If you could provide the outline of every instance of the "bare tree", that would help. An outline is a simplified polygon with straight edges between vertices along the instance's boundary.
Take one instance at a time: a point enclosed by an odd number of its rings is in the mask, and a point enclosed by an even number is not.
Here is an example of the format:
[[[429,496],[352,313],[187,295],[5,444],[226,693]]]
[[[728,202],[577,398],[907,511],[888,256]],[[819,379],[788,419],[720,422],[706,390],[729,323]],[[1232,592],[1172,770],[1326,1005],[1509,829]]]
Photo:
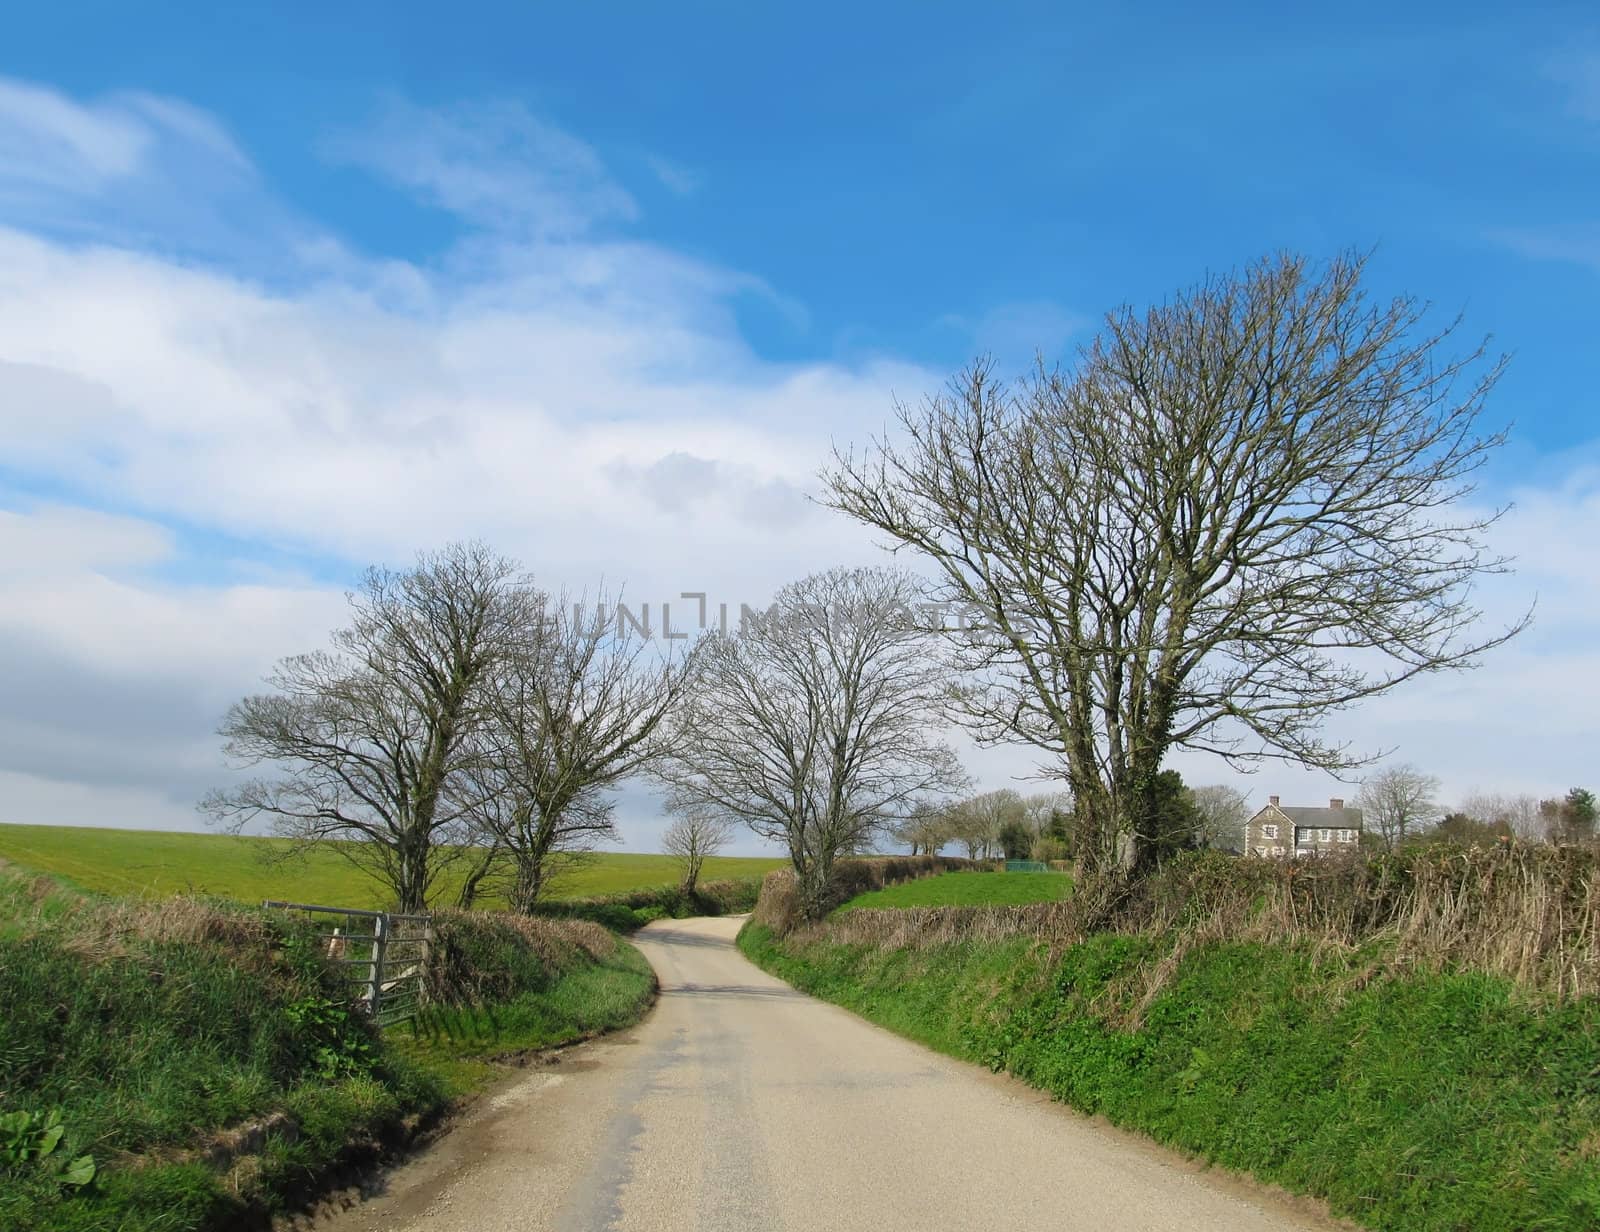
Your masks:
[[[1409,836],[1437,822],[1443,812],[1434,798],[1440,786],[1438,778],[1426,774],[1407,763],[1383,769],[1371,775],[1363,782],[1357,797],[1357,805],[1362,809],[1364,827],[1375,830],[1389,851],[1404,843]]]
[[[730,840],[734,827],[732,818],[693,806],[680,812],[669,825],[663,835],[663,849],[675,858],[682,870],[682,886],[686,895],[694,895],[706,859],[721,850]]]
[[[890,826],[888,832],[891,838],[910,847],[910,854],[936,855],[951,838],[951,825],[948,810],[932,802],[923,801],[915,803],[905,816]]]
[[[333,649],[283,659],[266,680],[274,691],[245,698],[231,708],[220,726],[228,757],[247,764],[277,763],[282,773],[207,795],[201,809],[236,829],[258,817],[269,817],[277,831],[305,843],[342,840],[332,849],[379,877],[403,912],[425,908],[441,868],[461,853],[464,831],[450,791],[463,766],[463,752],[484,715],[487,682],[506,658],[525,624],[533,592],[515,565],[478,544],[460,544],[420,557],[415,567],[399,573],[373,568],[351,598],[352,622],[332,635]]]
[[[1073,827],[1073,805],[1070,792],[1050,791],[1025,796],[1023,803],[1025,820],[1033,836],[1029,858],[1045,862],[1070,858],[1070,843]]]
[[[1524,839],[1537,839],[1545,837],[1544,820],[1540,813],[1538,797],[1526,794],[1515,795],[1475,792],[1466,797],[1459,806],[1459,812],[1486,826],[1493,826],[1503,823],[1517,836]]]
[[[945,811],[946,826],[949,839],[964,849],[968,859],[978,859],[995,836],[990,824],[992,819],[976,806],[973,797],[952,802]]]
[[[756,833],[784,844],[794,866],[803,910],[813,917],[827,908],[835,861],[843,854],[865,849],[886,825],[961,781],[953,752],[930,733],[946,688],[943,669],[927,655],[926,637],[908,616],[918,592],[912,578],[890,570],[834,569],[785,586],[767,613],[734,634],[711,633],[702,640],[703,677],[676,724],[685,737],[664,775],[676,807],[701,809],[747,823]]]
[[[616,837],[609,791],[620,781],[651,766],[665,752],[663,721],[692,685],[695,657],[641,636],[629,637],[606,619],[612,605],[603,593],[593,606],[558,598],[543,602],[514,653],[505,657],[490,683],[485,704],[486,721],[478,731],[462,781],[461,804],[482,856],[463,888],[467,902],[487,885],[504,880],[512,910],[530,912],[554,875],[600,843]]]
[[[1428,331],[1416,300],[1369,303],[1361,288],[1364,259],[1346,254],[1319,268],[1293,255],[1266,259],[1239,274],[1215,277],[1145,313],[1119,309],[1069,370],[1040,370],[1010,391],[980,362],[919,408],[899,407],[902,439],[879,441],[863,455],[840,452],[826,477],[831,504],[922,554],[936,569],[957,664],[974,674],[964,704],[980,740],[1026,740],[1059,756],[1075,802],[1077,858],[1088,867],[1146,868],[1160,851],[1157,774],[1173,746],[1211,751],[1236,764],[1274,758],[1341,772],[1371,759],[1321,737],[1325,716],[1425,674],[1467,666],[1524,625],[1475,636],[1471,584],[1507,565],[1484,548],[1483,533],[1495,516],[1459,505],[1502,435],[1479,431],[1481,408],[1501,369],[1478,347],[1456,358],[1444,352],[1455,327]]]
[[[1244,852],[1246,827],[1250,813],[1246,796],[1238,789],[1225,785],[1204,785],[1190,789],[1190,797],[1199,826],[1198,838],[1201,846],[1229,851]]]
[[[1073,809],[1070,792],[1048,791],[1028,795],[1023,798],[1023,808],[1026,819],[1036,835],[1045,836],[1053,829],[1069,825]]]
[[[955,804],[949,811],[951,837],[964,846],[970,859],[991,859],[1002,846],[1002,830],[1009,825],[1024,823],[1026,814],[1023,798],[1014,789],[999,789],[970,797]]]

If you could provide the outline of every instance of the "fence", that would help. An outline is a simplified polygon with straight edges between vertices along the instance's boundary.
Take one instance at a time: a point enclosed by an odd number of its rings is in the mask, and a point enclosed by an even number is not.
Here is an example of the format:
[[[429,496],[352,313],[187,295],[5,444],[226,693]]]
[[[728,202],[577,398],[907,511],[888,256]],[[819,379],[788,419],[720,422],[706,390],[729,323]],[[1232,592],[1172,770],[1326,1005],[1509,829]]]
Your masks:
[[[430,915],[408,915],[269,900],[263,907],[304,913],[313,922],[325,926],[316,933],[327,945],[327,955],[347,976],[352,1004],[370,1015],[382,1027],[414,1018],[421,1003],[424,971],[433,937]]]

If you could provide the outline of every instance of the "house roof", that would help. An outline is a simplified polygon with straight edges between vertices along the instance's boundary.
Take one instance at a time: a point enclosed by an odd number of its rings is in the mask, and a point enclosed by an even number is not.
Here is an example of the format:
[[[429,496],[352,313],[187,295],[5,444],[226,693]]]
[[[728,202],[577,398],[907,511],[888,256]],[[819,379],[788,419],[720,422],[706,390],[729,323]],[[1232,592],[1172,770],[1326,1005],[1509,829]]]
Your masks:
[[[1278,806],[1278,811],[1286,815],[1295,825],[1309,827],[1362,829],[1362,809],[1351,807],[1336,809],[1327,807]]]
[[[1361,808],[1347,807],[1340,808],[1305,806],[1288,806],[1269,804],[1261,809],[1251,820],[1256,821],[1265,815],[1274,814],[1299,827],[1354,829],[1359,830],[1363,828],[1363,814]]]

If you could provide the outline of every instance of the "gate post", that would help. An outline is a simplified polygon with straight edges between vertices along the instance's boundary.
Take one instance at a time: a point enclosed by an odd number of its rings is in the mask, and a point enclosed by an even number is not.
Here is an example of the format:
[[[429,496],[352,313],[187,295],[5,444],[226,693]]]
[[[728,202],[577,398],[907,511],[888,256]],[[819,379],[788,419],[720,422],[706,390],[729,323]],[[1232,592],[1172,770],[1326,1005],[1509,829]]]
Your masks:
[[[380,1014],[385,955],[387,945],[389,919],[387,914],[380,914],[374,919],[373,949],[369,995],[369,1005],[372,1018],[376,1022]]]

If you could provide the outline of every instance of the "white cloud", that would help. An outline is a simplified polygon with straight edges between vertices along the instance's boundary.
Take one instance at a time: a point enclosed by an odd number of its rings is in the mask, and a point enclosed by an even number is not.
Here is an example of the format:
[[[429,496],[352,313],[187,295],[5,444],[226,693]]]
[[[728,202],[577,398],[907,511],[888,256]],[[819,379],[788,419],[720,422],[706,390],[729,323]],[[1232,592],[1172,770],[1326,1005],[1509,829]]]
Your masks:
[[[37,576],[107,567],[123,568],[152,565],[172,557],[174,536],[165,528],[136,519],[73,507],[45,507],[28,514],[0,510],[0,568],[13,581],[19,576]]]
[[[677,601],[680,590],[708,590],[716,601],[757,603],[799,571],[871,555],[866,534],[804,502],[830,438],[880,424],[893,392],[919,389],[928,375],[905,363],[775,365],[751,353],[736,325],[739,298],[772,294],[759,280],[635,240],[590,238],[590,226],[627,219],[635,207],[589,148],[516,109],[468,108],[437,115],[398,108],[369,140],[366,160],[477,227],[433,266],[369,261],[326,232],[290,227],[288,271],[266,284],[227,260],[173,259],[110,228],[89,246],[0,209],[0,411],[11,467],[56,504],[11,500],[0,520],[0,679],[0,771],[62,786],[62,816],[85,814],[80,791],[141,793],[140,820],[159,797],[176,825],[221,763],[212,729],[227,702],[252,688],[273,658],[320,644],[343,610],[338,588],[194,558],[174,524],[334,565],[347,578],[369,560],[397,561],[454,537],[481,536],[525,560],[553,585],[626,584],[635,601]],[[213,123],[174,104],[123,103],[118,122],[182,131],[185,167],[216,164],[195,183],[214,183],[239,160]],[[677,500],[673,458],[692,458],[717,480]],[[101,208],[86,179],[56,200],[88,220]],[[55,96],[57,126],[92,126],[101,113]],[[158,178],[178,165],[141,157],[131,137],[125,174]],[[252,217],[283,217],[267,197],[249,204]]]

